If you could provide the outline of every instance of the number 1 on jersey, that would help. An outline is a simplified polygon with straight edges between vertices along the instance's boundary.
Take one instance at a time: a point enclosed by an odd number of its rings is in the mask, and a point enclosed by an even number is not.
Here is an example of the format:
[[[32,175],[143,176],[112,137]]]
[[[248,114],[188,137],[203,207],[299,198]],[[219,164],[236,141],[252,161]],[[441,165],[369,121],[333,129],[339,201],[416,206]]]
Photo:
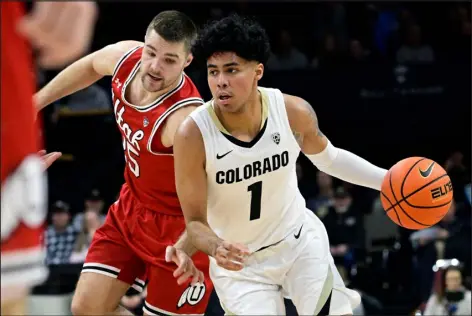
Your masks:
[[[262,185],[262,181],[258,181],[250,185],[246,191],[251,192],[251,196],[250,215],[250,221],[255,220],[260,218],[261,208],[261,203]]]

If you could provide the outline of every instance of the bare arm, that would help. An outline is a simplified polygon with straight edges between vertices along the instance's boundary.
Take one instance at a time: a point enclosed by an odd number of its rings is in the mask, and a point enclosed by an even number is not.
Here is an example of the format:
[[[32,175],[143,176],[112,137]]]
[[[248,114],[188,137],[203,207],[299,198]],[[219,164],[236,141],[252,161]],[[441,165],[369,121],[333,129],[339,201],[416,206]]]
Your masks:
[[[209,226],[207,219],[207,178],[205,168],[205,152],[203,140],[200,132],[195,122],[191,118],[187,118],[180,126],[177,131],[174,140],[174,161],[175,167],[176,187],[178,195],[186,221],[187,232],[191,241],[196,248],[211,256],[215,256],[216,250],[222,241],[213,231]]]
[[[310,104],[304,100],[298,97],[288,95],[284,95],[285,102],[290,123],[293,133],[302,151],[312,162],[320,170],[342,180],[355,184],[378,190],[380,189],[387,170],[377,167],[360,157],[345,150],[334,147],[324,134],[320,130],[316,113]]]
[[[63,70],[34,96],[36,107],[38,111],[55,101],[89,86],[105,76],[112,75],[116,64],[126,51],[143,43],[132,41],[124,41],[109,45],[101,49],[78,60]]]

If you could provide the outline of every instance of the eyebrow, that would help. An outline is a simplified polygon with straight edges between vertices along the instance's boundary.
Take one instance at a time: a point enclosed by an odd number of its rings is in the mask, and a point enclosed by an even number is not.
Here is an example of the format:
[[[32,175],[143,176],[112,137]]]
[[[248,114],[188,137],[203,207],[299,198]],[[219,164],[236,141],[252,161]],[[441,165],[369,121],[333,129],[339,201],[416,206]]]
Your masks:
[[[222,66],[224,67],[239,66],[239,64],[235,62],[229,62],[231,63],[227,63]],[[208,63],[207,68],[217,68],[217,66],[213,64],[209,64]]]
[[[179,56],[177,54],[173,53],[166,53],[165,56],[171,57],[175,57],[175,58],[179,59]],[[148,44],[145,45],[145,46],[150,49],[156,52],[157,52],[157,49],[154,47]]]

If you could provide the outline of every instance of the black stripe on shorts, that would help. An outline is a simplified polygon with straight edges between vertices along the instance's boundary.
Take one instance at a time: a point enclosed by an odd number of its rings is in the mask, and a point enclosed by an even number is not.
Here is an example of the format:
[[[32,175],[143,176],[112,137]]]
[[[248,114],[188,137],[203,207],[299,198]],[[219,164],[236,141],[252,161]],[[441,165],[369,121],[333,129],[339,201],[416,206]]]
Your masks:
[[[89,266],[91,265],[82,268],[82,272],[87,271],[95,271],[93,270],[105,272],[112,274],[116,276],[118,276],[119,272],[106,268],[98,266]]]

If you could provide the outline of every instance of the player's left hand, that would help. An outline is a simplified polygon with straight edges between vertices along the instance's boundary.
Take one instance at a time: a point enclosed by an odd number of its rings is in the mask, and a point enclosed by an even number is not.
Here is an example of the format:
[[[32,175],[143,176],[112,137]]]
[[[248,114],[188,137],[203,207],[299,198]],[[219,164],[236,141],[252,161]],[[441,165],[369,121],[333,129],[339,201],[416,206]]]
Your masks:
[[[167,263],[173,261],[177,265],[177,269],[173,272],[173,276],[177,278],[177,282],[180,286],[190,278],[192,278],[191,284],[194,285],[197,283],[204,283],[204,273],[198,270],[195,266],[191,258],[183,251],[172,246],[168,246],[166,249],[165,259]]]

